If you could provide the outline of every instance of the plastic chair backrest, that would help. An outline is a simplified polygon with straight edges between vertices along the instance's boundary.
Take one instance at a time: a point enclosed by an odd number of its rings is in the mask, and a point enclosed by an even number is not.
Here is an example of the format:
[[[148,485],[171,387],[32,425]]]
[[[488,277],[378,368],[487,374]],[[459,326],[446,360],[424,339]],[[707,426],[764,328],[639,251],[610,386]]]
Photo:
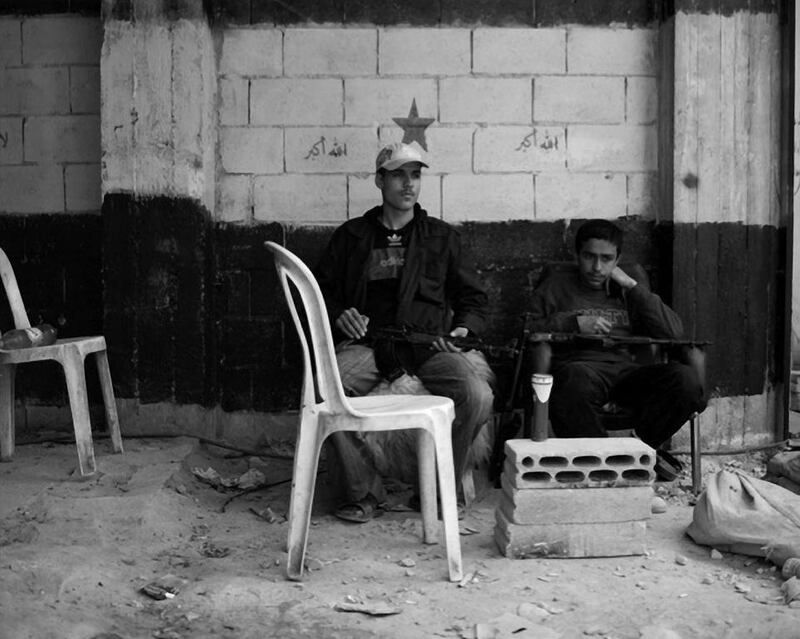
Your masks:
[[[312,406],[320,403],[316,397],[314,380],[316,379],[316,389],[328,411],[335,413],[352,413],[349,403],[346,399],[336,361],[331,329],[324,300],[316,280],[307,266],[291,252],[276,243],[267,241],[264,246],[273,254],[286,299],[302,346],[304,363],[303,408]],[[310,343],[293,295],[290,281],[300,297],[304,309]]]
[[[31,326],[22,298],[12,266],[5,252],[0,248],[0,274],[13,317],[15,328],[19,329],[24,328],[28,328]]]

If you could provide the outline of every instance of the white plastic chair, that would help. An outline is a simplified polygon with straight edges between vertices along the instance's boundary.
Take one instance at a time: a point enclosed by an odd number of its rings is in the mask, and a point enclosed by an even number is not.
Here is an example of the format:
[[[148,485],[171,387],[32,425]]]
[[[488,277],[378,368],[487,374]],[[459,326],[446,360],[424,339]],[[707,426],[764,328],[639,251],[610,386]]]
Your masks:
[[[96,471],[84,366],[86,354],[94,354],[96,360],[105,409],[106,424],[110,432],[114,452],[121,453],[123,449],[117,412],[106,351],[106,343],[103,335],[90,337],[59,339],[51,345],[11,350],[0,349],[0,460],[7,461],[13,457],[15,446],[15,374],[17,365],[36,361],[55,360],[62,366],[65,375],[76,441],[80,475],[91,475]],[[12,312],[15,328],[22,329],[31,326],[12,267],[5,252],[0,248],[0,275]]]
[[[307,266],[288,250],[268,240],[265,245],[273,254],[281,283],[302,345],[304,370],[299,429],[296,443],[289,520],[287,577],[292,580],[302,579],[310,518],[320,451],[327,436],[336,431],[378,431],[408,429],[419,429],[417,448],[419,459],[420,493],[424,543],[435,543],[437,535],[437,469],[450,581],[462,580],[462,567],[451,437],[451,426],[455,414],[453,401],[449,398],[429,395],[387,395],[346,398],[337,367],[331,330],[323,298],[315,278]],[[311,348],[290,285],[290,281],[299,295],[305,312]]]

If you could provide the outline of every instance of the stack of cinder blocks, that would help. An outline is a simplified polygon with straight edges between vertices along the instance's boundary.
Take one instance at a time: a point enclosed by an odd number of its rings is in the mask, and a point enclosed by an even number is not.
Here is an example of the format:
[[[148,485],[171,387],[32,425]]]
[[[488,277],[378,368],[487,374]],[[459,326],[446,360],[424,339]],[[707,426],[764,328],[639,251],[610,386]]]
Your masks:
[[[653,491],[655,451],[637,438],[600,438],[551,439],[538,442],[526,439],[508,440],[505,447],[506,460],[501,480],[502,490],[496,514],[495,540],[505,556],[513,558],[538,557],[588,557],[644,554],[646,544],[646,522],[650,516]]]

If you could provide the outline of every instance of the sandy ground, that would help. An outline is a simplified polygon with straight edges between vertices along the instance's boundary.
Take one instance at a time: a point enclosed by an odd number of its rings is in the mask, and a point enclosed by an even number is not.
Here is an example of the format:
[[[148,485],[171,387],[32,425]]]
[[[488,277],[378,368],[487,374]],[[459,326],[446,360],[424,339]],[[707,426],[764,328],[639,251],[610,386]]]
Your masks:
[[[686,478],[658,487],[668,503],[667,513],[653,515],[648,525],[648,554],[640,556],[584,559],[505,559],[493,542],[495,490],[487,487],[461,523],[465,579],[461,584],[447,582],[443,545],[422,545],[418,513],[393,511],[365,525],[343,523],[325,513],[325,473],[320,474],[319,506],[312,522],[308,555],[310,573],[302,584],[284,580],[285,513],[288,505],[290,461],[250,457],[187,439],[126,439],[124,455],[112,455],[106,441],[96,442],[99,476],[87,481],[75,480],[75,446],[51,443],[19,445],[14,461],[0,465],[0,639],[175,639],[295,637],[354,638],[502,637],[711,638],[800,638],[800,610],[783,604],[780,572],[763,559],[725,553],[719,559],[684,535],[693,513]],[[223,477],[238,478],[249,469],[260,470],[273,486],[249,492],[216,489],[194,472],[211,468]],[[140,589],[171,575],[178,594],[160,601]],[[360,604],[385,616],[336,609],[343,604]],[[710,473],[723,462],[713,457],[705,470]]]

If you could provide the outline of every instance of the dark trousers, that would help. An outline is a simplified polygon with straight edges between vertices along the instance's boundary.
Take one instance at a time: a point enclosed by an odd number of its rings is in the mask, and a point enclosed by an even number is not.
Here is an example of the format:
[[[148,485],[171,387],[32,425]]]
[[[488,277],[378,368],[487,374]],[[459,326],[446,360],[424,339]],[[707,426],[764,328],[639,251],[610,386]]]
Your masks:
[[[675,362],[642,366],[632,362],[584,362],[561,362],[553,365],[553,388],[549,403],[549,413],[554,433],[558,437],[606,437],[607,433],[601,418],[603,405],[612,402],[634,414],[631,426],[642,441],[656,449],[678,431],[694,412],[702,408],[702,387],[694,368]]]

